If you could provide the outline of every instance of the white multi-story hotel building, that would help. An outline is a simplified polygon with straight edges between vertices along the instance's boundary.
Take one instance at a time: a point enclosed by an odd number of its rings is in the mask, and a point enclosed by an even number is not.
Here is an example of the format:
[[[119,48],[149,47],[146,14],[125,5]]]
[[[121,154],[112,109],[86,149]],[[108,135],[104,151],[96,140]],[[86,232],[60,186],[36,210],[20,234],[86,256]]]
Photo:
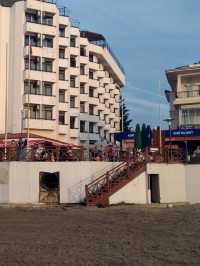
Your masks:
[[[93,144],[103,142],[110,142],[110,134],[120,130],[120,90],[125,84],[125,76],[122,68],[107,44],[105,38],[99,34],[80,30],[78,26],[73,24],[68,15],[66,8],[58,8],[55,3],[49,1],[29,0],[0,0],[0,127],[0,133],[8,132],[13,133],[26,132],[29,127],[31,132],[46,137],[76,144]],[[30,48],[31,44],[31,55],[29,61]],[[30,120],[28,114],[30,109]]]
[[[172,89],[169,99],[171,111],[172,125],[174,129],[181,128],[200,128],[200,62],[195,64],[189,65],[173,69],[167,70],[166,75],[169,83]]]

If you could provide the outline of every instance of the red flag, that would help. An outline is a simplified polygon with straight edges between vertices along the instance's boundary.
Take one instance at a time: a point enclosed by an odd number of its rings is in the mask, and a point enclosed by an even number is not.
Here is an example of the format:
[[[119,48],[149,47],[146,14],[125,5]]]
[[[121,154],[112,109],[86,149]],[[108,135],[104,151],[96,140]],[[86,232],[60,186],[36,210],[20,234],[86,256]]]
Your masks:
[[[29,45],[29,56],[31,59],[32,55],[32,47],[30,43]]]

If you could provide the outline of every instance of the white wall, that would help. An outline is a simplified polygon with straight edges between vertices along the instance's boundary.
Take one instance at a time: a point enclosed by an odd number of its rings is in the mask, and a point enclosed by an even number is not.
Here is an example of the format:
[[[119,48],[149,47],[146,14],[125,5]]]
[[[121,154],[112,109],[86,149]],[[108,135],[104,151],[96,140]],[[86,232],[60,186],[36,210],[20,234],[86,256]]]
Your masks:
[[[124,187],[114,194],[109,198],[109,203],[112,204],[118,204],[124,202],[122,203],[133,204],[146,204],[147,202],[147,177],[145,172],[144,172],[137,177]]]
[[[2,162],[0,165],[0,203],[7,203],[9,200],[9,184],[8,186],[9,182],[9,163],[5,162]]]
[[[159,176],[160,190],[160,197],[161,203],[180,202],[186,202],[186,196],[185,175],[185,165],[181,164],[148,164],[147,169],[147,173],[150,174],[158,174]]]
[[[187,201],[191,203],[199,203],[200,201],[200,165],[186,165],[185,169],[186,171],[186,187]]]
[[[95,179],[114,166],[119,163],[101,162],[50,162],[9,162],[9,203],[39,203],[39,172],[60,172],[60,203],[78,203],[84,200],[85,192],[85,184],[89,184],[91,180]]]

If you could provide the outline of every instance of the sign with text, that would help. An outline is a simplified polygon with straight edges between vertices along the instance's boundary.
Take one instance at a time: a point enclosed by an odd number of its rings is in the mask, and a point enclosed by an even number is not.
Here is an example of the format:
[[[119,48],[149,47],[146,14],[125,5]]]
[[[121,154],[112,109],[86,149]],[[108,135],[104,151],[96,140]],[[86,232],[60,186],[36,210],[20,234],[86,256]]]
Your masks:
[[[135,136],[135,133],[133,132],[117,132],[119,133],[114,133],[114,140],[117,141],[129,140],[133,140]]]

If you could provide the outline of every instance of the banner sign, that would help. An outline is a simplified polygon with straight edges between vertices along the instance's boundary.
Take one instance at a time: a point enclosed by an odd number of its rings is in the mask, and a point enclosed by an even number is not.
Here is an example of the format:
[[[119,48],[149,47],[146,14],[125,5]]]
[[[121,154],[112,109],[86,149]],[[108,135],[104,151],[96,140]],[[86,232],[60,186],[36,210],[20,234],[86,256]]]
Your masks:
[[[129,140],[133,140],[135,136],[135,133],[133,132],[117,132],[119,133],[114,133],[114,140],[116,141]]]
[[[164,133],[165,137],[168,138],[185,137],[196,137],[200,136],[200,129],[182,129],[178,130],[171,130],[171,133],[170,130],[165,130]]]

